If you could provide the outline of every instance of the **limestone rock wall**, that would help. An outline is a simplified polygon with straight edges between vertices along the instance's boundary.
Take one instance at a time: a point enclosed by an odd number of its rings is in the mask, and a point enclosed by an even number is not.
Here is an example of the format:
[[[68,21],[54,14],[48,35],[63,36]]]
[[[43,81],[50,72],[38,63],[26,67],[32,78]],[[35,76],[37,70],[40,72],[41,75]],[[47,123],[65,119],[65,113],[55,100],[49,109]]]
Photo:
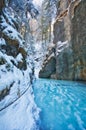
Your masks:
[[[54,46],[48,49],[48,53],[46,55],[44,62],[42,66],[42,68],[39,73],[39,77],[42,78],[51,78],[52,74],[54,77],[56,70],[56,62],[54,50],[55,50]]]
[[[54,39],[53,41],[55,45],[55,56],[54,56],[56,60],[56,64],[52,64],[56,66],[56,74],[54,78],[58,79],[67,80],[86,80],[86,1],[84,0],[60,0],[57,5],[57,15],[56,20],[54,24]],[[46,73],[47,69],[45,72]],[[46,59],[47,61],[47,58]]]
[[[86,45],[86,23],[86,17],[85,19],[86,13],[86,1],[84,0],[80,1],[78,0],[72,1],[69,3],[68,4],[66,0],[62,1],[60,0],[60,4],[59,6],[60,10],[62,8],[64,9],[60,11],[57,17],[56,21],[54,25],[54,42],[56,46],[56,75],[57,79],[81,80],[86,80]],[[61,41],[61,44],[64,45],[63,48],[62,52],[61,50],[57,55],[59,41]],[[67,41],[67,47],[68,48],[64,49],[65,48],[64,42]],[[65,4],[67,5],[66,10],[65,8]]]
[[[72,27],[71,31],[72,29],[71,34],[71,43],[73,52],[74,64],[74,68],[75,72],[74,77],[76,79],[82,80],[86,80],[86,1],[84,0],[82,0],[79,5],[75,8],[74,16],[71,21],[72,24],[71,29]]]

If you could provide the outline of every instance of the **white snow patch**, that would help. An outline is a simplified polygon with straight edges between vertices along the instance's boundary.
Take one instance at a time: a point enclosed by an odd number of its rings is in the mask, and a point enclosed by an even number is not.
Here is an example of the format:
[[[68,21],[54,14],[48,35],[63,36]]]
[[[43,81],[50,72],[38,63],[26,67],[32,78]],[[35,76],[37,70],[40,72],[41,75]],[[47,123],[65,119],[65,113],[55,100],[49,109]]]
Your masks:
[[[19,53],[16,58],[16,61],[22,61],[23,57],[22,58],[22,54]]]
[[[2,17],[2,21],[3,21],[0,26],[4,27],[3,33],[7,36],[14,40],[20,41],[19,42],[19,44],[22,45],[22,38],[20,34],[16,31],[17,30],[13,28],[12,25],[8,24],[4,18],[5,17],[1,16]]]
[[[25,94],[14,103],[10,106],[4,110],[0,112],[0,130],[37,130],[36,123],[37,119],[38,121],[39,115],[39,108],[38,110],[34,102],[33,97],[31,94],[31,90],[29,89]],[[35,111],[33,113],[32,111],[33,107]]]
[[[33,0],[34,5],[36,5],[41,6],[43,1],[44,0]]]
[[[66,47],[67,49],[69,45],[68,41],[63,42],[59,41],[57,43],[57,49],[56,53],[57,55],[62,52]]]
[[[6,43],[4,39],[2,37],[0,40],[0,45],[6,45]]]

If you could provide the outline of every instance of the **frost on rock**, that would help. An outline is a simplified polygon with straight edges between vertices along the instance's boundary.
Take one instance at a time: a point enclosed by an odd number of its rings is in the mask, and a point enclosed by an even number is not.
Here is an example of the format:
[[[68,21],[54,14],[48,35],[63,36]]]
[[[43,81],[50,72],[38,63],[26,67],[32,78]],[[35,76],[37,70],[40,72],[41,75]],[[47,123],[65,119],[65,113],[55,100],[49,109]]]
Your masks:
[[[19,54],[16,58],[17,61],[22,61],[23,58],[21,54]]]
[[[8,11],[4,10],[1,16],[0,17],[0,130],[36,130],[38,129],[36,125],[36,123],[39,117],[39,111],[36,105],[35,105],[32,87],[31,86],[31,82],[32,82],[30,77],[32,72],[29,61],[27,63],[27,53],[23,43],[24,43],[23,39],[17,29],[17,25],[18,26],[14,18],[9,15]]]
[[[23,46],[23,43],[24,42],[20,34],[19,34],[19,32],[17,32],[17,30],[16,30],[16,24],[15,24],[16,22],[13,21],[13,19],[11,18],[11,16],[9,16],[9,14],[8,15],[6,14],[7,12],[6,11],[3,12],[5,14],[1,16],[0,28],[1,27],[2,34],[4,35],[5,38],[8,38],[12,40],[14,40],[17,41],[17,44],[21,46]],[[7,22],[7,21],[9,21]],[[6,40],[7,40],[7,39]]]
[[[69,46],[69,45],[68,41],[63,42],[59,41],[57,43],[57,48],[56,55],[59,55],[63,50],[68,48]]]
[[[0,45],[6,45],[6,43],[4,39],[2,37],[0,40]]]

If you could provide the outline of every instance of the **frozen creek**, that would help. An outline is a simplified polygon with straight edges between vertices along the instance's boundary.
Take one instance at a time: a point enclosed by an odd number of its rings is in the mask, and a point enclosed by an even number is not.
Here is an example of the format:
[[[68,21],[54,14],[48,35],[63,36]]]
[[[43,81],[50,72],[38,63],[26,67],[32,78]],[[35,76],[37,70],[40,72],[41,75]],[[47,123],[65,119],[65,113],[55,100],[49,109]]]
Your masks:
[[[42,79],[38,79],[38,80],[34,82],[34,89],[35,101],[40,109],[41,109],[40,116],[41,121],[40,128],[42,130],[86,130],[86,84],[81,83],[77,82],[64,81],[54,80]]]

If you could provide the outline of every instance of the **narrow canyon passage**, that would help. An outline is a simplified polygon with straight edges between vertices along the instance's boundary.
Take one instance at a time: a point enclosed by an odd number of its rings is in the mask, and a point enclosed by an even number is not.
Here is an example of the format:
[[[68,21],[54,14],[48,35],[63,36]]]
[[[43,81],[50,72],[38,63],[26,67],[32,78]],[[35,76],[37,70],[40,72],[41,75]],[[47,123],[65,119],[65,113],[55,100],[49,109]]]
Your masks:
[[[86,130],[86,0],[0,0],[0,130]]]

